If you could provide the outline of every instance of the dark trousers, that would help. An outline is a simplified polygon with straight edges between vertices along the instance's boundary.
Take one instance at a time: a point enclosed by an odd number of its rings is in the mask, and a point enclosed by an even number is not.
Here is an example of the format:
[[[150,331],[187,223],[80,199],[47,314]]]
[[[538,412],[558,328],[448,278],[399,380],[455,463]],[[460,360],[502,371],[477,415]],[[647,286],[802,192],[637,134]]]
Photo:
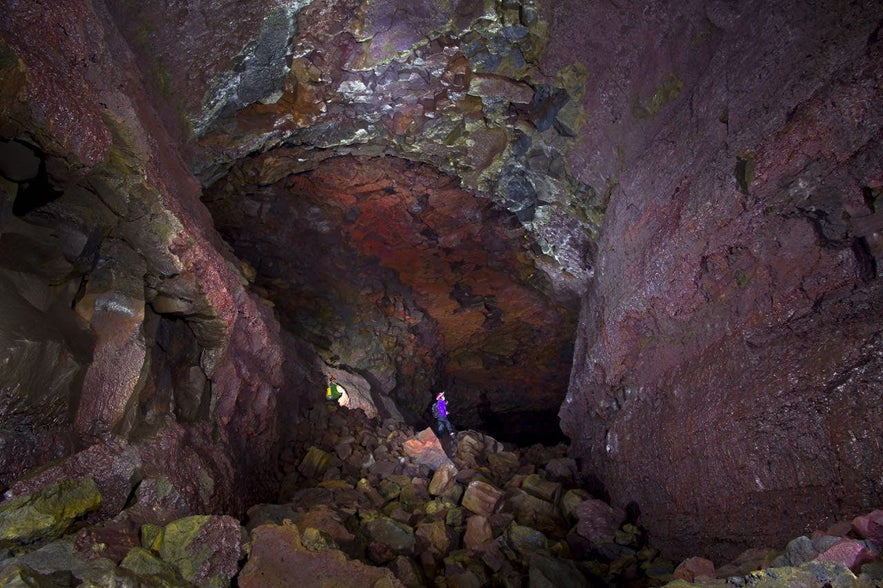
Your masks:
[[[449,435],[454,433],[452,425],[446,417],[437,417],[438,425],[438,431],[440,434],[444,433],[446,428]]]

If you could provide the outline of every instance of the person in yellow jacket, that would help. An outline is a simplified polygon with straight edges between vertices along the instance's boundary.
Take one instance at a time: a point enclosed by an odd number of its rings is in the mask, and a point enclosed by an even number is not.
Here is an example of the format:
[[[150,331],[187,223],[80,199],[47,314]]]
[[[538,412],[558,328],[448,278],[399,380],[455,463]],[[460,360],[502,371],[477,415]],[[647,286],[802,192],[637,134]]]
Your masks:
[[[329,382],[326,391],[326,399],[330,401],[337,402],[339,401],[342,395],[342,391],[339,385],[337,384],[335,376],[331,375],[329,378]]]

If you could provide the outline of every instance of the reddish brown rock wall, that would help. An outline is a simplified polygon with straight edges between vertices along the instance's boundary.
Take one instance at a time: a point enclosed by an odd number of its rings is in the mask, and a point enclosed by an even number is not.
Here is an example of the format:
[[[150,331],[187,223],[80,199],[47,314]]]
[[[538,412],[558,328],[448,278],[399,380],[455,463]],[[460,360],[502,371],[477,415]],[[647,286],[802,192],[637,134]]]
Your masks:
[[[718,558],[732,556],[745,547],[781,544],[783,538],[834,518],[852,516],[881,502],[881,368],[883,364],[883,289],[879,280],[880,192],[883,181],[880,7],[729,7],[716,3],[677,19],[660,5],[646,6],[647,21],[630,8],[599,22],[603,46],[624,47],[622,71],[613,66],[602,73],[593,101],[605,107],[593,123],[601,135],[586,134],[583,145],[622,129],[619,166],[611,152],[574,151],[572,161],[596,162],[582,172],[618,169],[599,248],[596,279],[585,299],[570,391],[561,411],[562,425],[588,469],[600,478],[616,505],[636,502],[656,543],[675,555],[703,553]],[[654,103],[631,72],[650,70],[677,75],[684,83],[675,96],[668,87]],[[700,48],[711,45],[700,70],[690,67],[697,57],[676,32],[685,26]],[[642,105],[662,105],[648,120],[627,101],[631,90]],[[637,39],[649,22],[659,23],[649,39]],[[629,46],[660,46],[652,56]],[[617,80],[630,81],[625,91],[615,91]]]
[[[17,441],[4,450],[2,487],[30,468],[114,437],[131,442],[152,466],[144,477],[159,477],[173,467],[177,488],[193,510],[243,511],[246,502],[273,493],[272,461],[277,449],[275,395],[282,382],[278,324],[269,309],[245,289],[246,281],[235,261],[224,249],[199,198],[200,189],[155,112],[131,54],[101,2],[41,3],[9,3],[0,17],[0,76],[4,90],[0,95],[0,135],[5,153],[31,151],[37,166],[4,164],[0,181],[0,240],[3,306],[17,300],[29,321],[52,326],[28,329],[7,320],[3,331],[5,360],[17,356],[21,372],[57,373],[58,385],[42,391],[40,378],[24,377],[4,385],[0,408],[0,429],[14,431]],[[145,441],[165,427],[159,438],[199,458],[177,461],[154,457]],[[170,337],[160,342],[162,321],[185,323],[185,331],[164,330]],[[165,352],[189,348],[190,352],[168,362]],[[165,380],[170,370],[187,374]],[[124,501],[133,488],[121,489]],[[88,461],[88,450],[75,459]]]

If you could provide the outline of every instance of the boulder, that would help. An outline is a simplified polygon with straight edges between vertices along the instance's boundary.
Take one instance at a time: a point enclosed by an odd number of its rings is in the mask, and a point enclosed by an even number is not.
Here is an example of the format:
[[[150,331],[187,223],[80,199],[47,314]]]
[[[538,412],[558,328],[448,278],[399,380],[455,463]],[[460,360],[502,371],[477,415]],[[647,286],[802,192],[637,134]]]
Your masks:
[[[773,562],[778,557],[779,551],[765,548],[753,548],[743,552],[731,561],[717,568],[717,573],[719,577],[724,578],[736,576],[743,576],[754,570],[764,569],[770,567],[776,567]]]
[[[0,586],[15,588],[19,587],[24,588],[55,588],[56,584],[52,576],[41,574],[26,566],[19,564],[10,564],[0,568]]]
[[[31,494],[15,497],[0,504],[0,549],[60,537],[67,531],[75,520],[84,515],[99,508],[102,503],[102,497],[95,482],[91,477],[78,480],[65,480],[51,484]]]
[[[136,547],[129,551],[120,564],[121,568],[129,570],[140,577],[147,577],[161,586],[173,586],[187,583],[174,565],[164,561],[148,549]]]
[[[118,514],[126,505],[131,496],[132,491],[141,475],[141,459],[136,449],[127,442],[116,439],[111,439],[106,442],[93,445],[75,454],[41,470],[37,473],[17,481],[10,490],[15,495],[28,494],[45,486],[62,480],[92,478],[95,482],[102,496],[102,504],[95,514],[102,519],[110,518]]]
[[[578,468],[575,460],[568,457],[566,458],[552,458],[545,466],[546,477],[550,480],[564,484],[574,485],[578,478]]]
[[[787,544],[783,558],[783,565],[796,566],[813,559],[819,554],[814,546],[812,540],[806,536],[801,536],[792,540]]]
[[[195,515],[174,521],[163,527],[152,530],[148,528],[142,529],[142,543],[158,554],[163,561],[174,566],[185,580],[194,584],[210,586],[230,586],[230,581],[239,571],[238,563],[243,555],[244,531],[236,519],[226,515]]]
[[[415,553],[416,542],[414,532],[411,528],[389,517],[381,516],[362,524],[367,538],[370,542],[388,546],[396,555],[411,555]]]
[[[403,447],[405,454],[417,463],[429,467],[432,471],[436,470],[443,465],[453,465],[450,459],[445,452],[438,438],[430,428],[426,428],[413,437],[408,439],[404,442]]]
[[[577,514],[579,506],[585,501],[591,498],[590,494],[586,491],[582,489],[572,489],[565,492],[561,499],[560,506],[562,514],[569,520],[574,521],[578,519]]]
[[[483,546],[494,539],[492,528],[490,522],[487,517],[480,515],[472,515],[466,519],[466,530],[463,541],[466,548],[474,550],[480,549]]]
[[[377,488],[379,493],[386,502],[393,500],[399,496],[402,490],[401,486],[392,480],[385,478],[380,481]]]
[[[427,551],[437,560],[441,560],[450,550],[452,546],[452,541],[444,520],[437,520],[432,522],[418,524],[415,533],[418,551]]]
[[[273,524],[281,524],[286,520],[297,522],[299,516],[290,504],[256,504],[247,510],[247,519],[245,527],[248,532],[261,525],[270,523]]]
[[[555,558],[535,553],[529,558],[529,584],[531,588],[581,588],[588,585],[588,580],[579,570],[573,561]]]
[[[333,549],[325,549],[317,551],[309,551],[304,547],[299,530],[296,525],[263,525],[255,529],[251,536],[252,548],[249,558],[237,579],[239,588],[287,588],[294,586],[301,588],[321,588],[327,586],[387,586],[392,588],[404,586],[389,570],[368,565],[361,562],[349,560],[343,552]]]
[[[521,488],[530,495],[550,503],[556,504],[560,495],[562,487],[560,483],[547,480],[536,474],[531,474],[524,478]]]
[[[390,562],[387,566],[401,583],[408,588],[421,588],[427,585],[427,583],[423,576],[419,567],[413,560],[404,556],[398,556],[394,561]]]
[[[841,563],[854,572],[858,572],[864,563],[871,561],[880,555],[869,550],[865,543],[853,540],[845,539],[833,545],[815,557],[815,561]]]
[[[504,534],[507,545],[522,557],[527,558],[538,552],[547,552],[549,545],[547,537],[541,532],[535,529],[517,524],[513,522],[507,529]]]
[[[552,537],[563,538],[566,534],[569,527],[556,506],[551,503],[531,495],[520,489],[515,488],[508,490],[502,507],[504,511],[513,513],[517,522],[540,530]]]
[[[133,572],[119,568],[111,561],[103,557],[89,556],[78,552],[71,540],[63,538],[48,543],[37,549],[2,562],[3,569],[0,573],[0,578],[4,577],[8,569],[13,571],[13,577],[19,573],[14,571],[17,568],[25,581],[34,580],[33,584],[0,583],[3,586],[37,586],[41,588],[56,588],[62,586],[130,586],[137,585]]]
[[[577,531],[580,535],[595,543],[606,542],[613,542],[616,531],[624,518],[624,514],[610,505],[598,499],[588,499],[578,506],[576,511],[578,519]]]
[[[476,514],[484,515],[488,516],[494,514],[500,501],[503,496],[503,492],[499,489],[485,482],[474,480],[468,485],[462,500],[462,506]]]
[[[135,504],[126,510],[137,521],[163,525],[180,518],[194,514],[193,509],[187,498],[171,479],[164,476],[142,478],[135,491]]]
[[[118,564],[123,560],[132,548],[140,546],[139,527],[129,516],[127,512],[123,512],[117,518],[86,527],[78,531],[74,537],[74,544],[76,549],[85,556],[90,558],[101,557],[106,558]]]
[[[866,515],[856,517],[852,522],[852,526],[856,533],[868,540],[873,542],[879,551],[883,551],[883,510],[876,510]]]
[[[518,455],[514,452],[508,451],[500,451],[502,452],[490,453],[486,456],[491,472],[495,479],[501,482],[509,478],[514,471],[518,469],[520,462]]]
[[[444,464],[436,470],[430,482],[428,490],[431,495],[436,496],[440,496],[448,494],[453,488],[456,483],[457,468],[452,464]]]
[[[753,588],[780,588],[786,586],[797,586],[805,588],[851,588],[857,585],[857,578],[845,565],[835,562],[826,562],[810,561],[795,567],[772,567],[752,572],[736,581]],[[731,579],[728,583],[733,583]]]
[[[689,582],[694,582],[701,578],[711,579],[715,578],[715,567],[712,561],[699,557],[692,557],[685,560],[675,568],[672,577],[675,579],[685,580]]]
[[[317,505],[299,517],[300,527],[317,529],[331,537],[337,544],[343,547],[347,546],[355,541],[355,535],[348,529],[344,523],[344,516],[328,505]]]
[[[319,480],[330,466],[333,456],[327,452],[320,449],[314,446],[310,446],[298,469],[305,478]]]

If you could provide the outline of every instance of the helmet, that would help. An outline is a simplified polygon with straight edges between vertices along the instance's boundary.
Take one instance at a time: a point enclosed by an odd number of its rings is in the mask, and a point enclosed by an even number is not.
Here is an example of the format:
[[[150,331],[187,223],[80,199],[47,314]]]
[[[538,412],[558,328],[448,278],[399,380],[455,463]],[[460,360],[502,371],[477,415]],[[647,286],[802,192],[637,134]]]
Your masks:
[[[443,397],[445,393],[443,390],[436,395],[436,398],[437,400]]]

